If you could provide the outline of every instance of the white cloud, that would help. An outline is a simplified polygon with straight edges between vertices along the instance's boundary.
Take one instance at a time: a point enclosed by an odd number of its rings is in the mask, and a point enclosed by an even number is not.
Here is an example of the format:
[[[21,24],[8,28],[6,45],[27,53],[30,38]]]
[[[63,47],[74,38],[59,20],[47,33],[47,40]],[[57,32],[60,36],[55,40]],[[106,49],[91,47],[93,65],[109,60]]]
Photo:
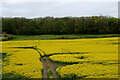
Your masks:
[[[32,17],[39,17],[52,16],[56,17],[71,16],[87,16],[100,15],[100,14],[112,16],[117,17],[118,15],[118,7],[117,2],[89,2],[91,3],[87,2],[26,2],[14,4],[4,2],[3,5],[3,16],[8,16],[10,17],[15,16]]]
[[[18,2],[118,2],[120,0],[5,0],[2,2],[15,2],[13,3]]]

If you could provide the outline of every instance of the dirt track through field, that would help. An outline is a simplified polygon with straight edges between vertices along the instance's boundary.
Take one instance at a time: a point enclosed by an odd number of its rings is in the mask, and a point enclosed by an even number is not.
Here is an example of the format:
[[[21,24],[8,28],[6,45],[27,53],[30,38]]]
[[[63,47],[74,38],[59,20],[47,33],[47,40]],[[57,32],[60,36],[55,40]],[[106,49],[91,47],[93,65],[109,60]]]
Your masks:
[[[44,69],[43,72],[43,78],[48,78],[47,74],[47,70],[48,70],[46,61],[43,60],[43,58],[41,58],[41,63],[42,61]]]
[[[56,72],[56,67],[57,69],[56,65],[53,64],[49,59],[49,57],[47,57],[45,52],[40,49],[36,48],[33,50],[35,50],[39,53],[41,57],[40,60],[43,64],[43,78],[46,80],[48,80],[49,76],[47,75],[48,69],[50,69],[52,73],[53,78],[56,80],[58,80],[58,78]],[[40,52],[41,50],[44,54],[44,55],[43,57]],[[40,51],[39,52],[39,50],[40,50]]]
[[[46,57],[46,61],[49,65],[50,69],[53,74],[53,78],[57,78],[55,67],[51,62],[48,57]]]

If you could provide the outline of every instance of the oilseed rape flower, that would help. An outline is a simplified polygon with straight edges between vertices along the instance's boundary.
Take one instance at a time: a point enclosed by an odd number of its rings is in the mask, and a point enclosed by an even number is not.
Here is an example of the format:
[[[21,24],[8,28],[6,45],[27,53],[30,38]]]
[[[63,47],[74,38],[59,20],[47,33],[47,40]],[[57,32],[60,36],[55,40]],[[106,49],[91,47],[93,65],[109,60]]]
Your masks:
[[[41,61],[40,60],[41,57],[48,56],[51,61],[53,62],[62,63],[66,63],[66,65],[67,66],[62,67],[58,67],[56,70],[58,74],[59,74],[61,78],[74,78],[72,77],[79,78],[117,78],[118,66],[118,46],[119,44],[118,37],[114,37],[110,38],[100,38],[86,39],[82,39],[62,40],[34,40],[14,41],[8,41],[0,42],[2,45],[3,65],[2,63],[3,69],[3,78],[43,78],[43,65]],[[35,50],[36,48],[39,50],[40,54]],[[70,65],[68,64],[67,63],[70,63]]]

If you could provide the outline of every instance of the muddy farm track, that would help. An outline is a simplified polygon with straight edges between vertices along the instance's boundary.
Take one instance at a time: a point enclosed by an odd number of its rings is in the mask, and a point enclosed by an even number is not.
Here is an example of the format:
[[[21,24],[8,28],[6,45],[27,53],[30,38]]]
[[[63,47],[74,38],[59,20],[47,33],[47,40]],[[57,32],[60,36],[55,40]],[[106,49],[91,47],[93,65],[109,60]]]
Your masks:
[[[48,70],[49,68],[52,73],[52,77],[56,80],[58,80],[58,78],[56,72],[56,68],[57,68],[64,65],[58,65],[60,64],[55,65],[54,63],[50,61],[49,56],[47,56],[45,52],[40,49],[39,50],[36,46],[34,49],[35,50],[39,53],[41,57],[40,60],[43,64],[44,69],[43,70],[43,78],[46,80],[48,80],[49,76],[48,74]],[[42,56],[40,52],[44,53],[44,56]]]

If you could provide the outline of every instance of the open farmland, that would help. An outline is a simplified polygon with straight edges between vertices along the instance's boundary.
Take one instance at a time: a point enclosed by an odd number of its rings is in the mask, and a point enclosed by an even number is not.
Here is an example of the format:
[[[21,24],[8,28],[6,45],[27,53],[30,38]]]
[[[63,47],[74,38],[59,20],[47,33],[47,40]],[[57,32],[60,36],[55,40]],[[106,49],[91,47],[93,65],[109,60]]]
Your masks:
[[[14,41],[8,41],[2,42],[3,47],[2,45],[3,65],[3,78],[118,78],[118,37],[113,37],[109,38],[101,38],[81,39],[74,39],[54,40],[32,40]]]

